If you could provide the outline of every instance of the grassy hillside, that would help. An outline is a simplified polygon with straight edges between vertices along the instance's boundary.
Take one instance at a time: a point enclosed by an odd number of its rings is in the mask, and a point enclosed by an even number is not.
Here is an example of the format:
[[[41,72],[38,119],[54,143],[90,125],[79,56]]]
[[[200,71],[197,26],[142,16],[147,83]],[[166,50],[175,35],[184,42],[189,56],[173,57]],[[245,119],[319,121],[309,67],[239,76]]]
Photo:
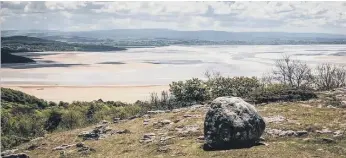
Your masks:
[[[130,120],[125,120],[119,123],[109,124],[112,130],[117,131],[127,129],[132,133],[109,135],[106,139],[96,140],[83,140],[77,136],[80,132],[94,128],[94,126],[68,131],[49,134],[42,139],[24,144],[18,147],[19,152],[26,152],[33,157],[59,157],[63,156],[68,157],[298,157],[328,157],[332,158],[345,157],[346,153],[346,139],[345,135],[333,138],[333,133],[322,134],[317,131],[327,128],[333,132],[340,130],[345,132],[346,128],[346,109],[320,108],[315,107],[307,102],[296,102],[294,103],[273,103],[258,107],[257,108],[261,115],[268,119],[272,117],[281,116],[286,118],[280,122],[267,122],[267,128],[298,131],[303,129],[309,132],[304,136],[272,136],[267,133],[263,135],[265,145],[256,146],[249,148],[218,151],[205,151],[201,148],[203,141],[197,138],[203,134],[203,123],[206,109],[205,107],[193,108],[186,108],[163,114],[151,115],[149,119],[143,117]],[[73,146],[63,151],[52,149],[63,144],[75,144],[81,142],[93,150],[86,152],[81,152],[80,148]],[[139,143],[145,133],[156,133],[155,141],[148,143]],[[193,132],[181,133],[177,130],[188,126],[197,126],[198,130]],[[160,126],[154,126],[154,122],[165,120],[165,119],[172,120],[171,124]],[[37,146],[35,149],[27,151],[25,150],[31,146]],[[150,120],[148,125],[143,124],[143,120]],[[330,137],[333,141],[328,141]]]

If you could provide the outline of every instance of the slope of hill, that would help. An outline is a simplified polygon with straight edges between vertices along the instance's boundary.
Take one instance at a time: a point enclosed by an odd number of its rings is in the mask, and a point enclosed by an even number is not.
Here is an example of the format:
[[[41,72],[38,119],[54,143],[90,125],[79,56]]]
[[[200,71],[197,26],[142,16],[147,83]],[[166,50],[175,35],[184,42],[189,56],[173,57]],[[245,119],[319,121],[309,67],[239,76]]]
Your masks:
[[[35,61],[29,58],[24,57],[16,55],[14,55],[10,53],[5,49],[2,48],[1,51],[1,63],[26,63],[35,62]]]
[[[263,116],[267,118],[267,129],[264,135],[264,141],[263,145],[255,146],[250,148],[218,151],[204,151],[201,147],[203,144],[203,124],[205,112],[204,107],[182,109],[167,113],[154,115],[150,115],[150,118],[138,118],[131,120],[126,120],[113,124],[108,125],[115,133],[107,135],[105,139],[95,140],[83,140],[78,136],[81,132],[93,129],[95,126],[70,131],[48,134],[44,138],[21,145],[18,152],[24,152],[29,149],[28,155],[35,157],[58,157],[62,155],[68,157],[80,157],[84,156],[89,157],[295,157],[298,155],[301,157],[329,157],[334,158],[346,156],[346,140],[345,136],[341,136],[336,139],[333,136],[335,132],[346,130],[345,125],[345,110],[310,107],[305,107],[298,103],[285,103],[281,104],[271,104],[257,108]],[[290,130],[295,131],[302,131],[306,130],[308,134],[301,136],[296,136],[285,134],[280,134]],[[145,143],[140,141],[144,136],[149,134],[152,135],[153,140]],[[72,145],[64,150],[53,149],[62,145]],[[283,130],[278,134],[270,134],[270,129]],[[173,121],[171,123],[159,125],[157,122],[167,120]],[[83,142],[84,149],[73,144],[81,143]],[[279,118],[275,121],[268,123],[268,119]],[[319,132],[327,129],[332,132]],[[146,121],[150,122],[146,125],[142,123]],[[125,132],[120,131],[129,130],[129,133]]]
[[[255,107],[264,118],[266,122],[266,129],[263,135],[263,140],[258,146],[254,146],[250,148],[223,150],[219,151],[204,151],[201,146],[203,145],[203,126],[205,114],[208,109],[208,105],[199,105],[168,111],[152,111],[147,114],[140,117],[133,117],[126,119],[114,119],[114,124],[104,120],[98,126],[93,125],[88,127],[68,131],[54,132],[16,147],[15,153],[25,153],[31,157],[298,157],[328,157],[332,158],[345,157],[346,153],[346,109],[336,108],[319,107],[317,100],[308,100],[310,101],[273,103]],[[79,136],[94,130],[100,131],[101,139],[96,139],[92,137],[86,140]]]

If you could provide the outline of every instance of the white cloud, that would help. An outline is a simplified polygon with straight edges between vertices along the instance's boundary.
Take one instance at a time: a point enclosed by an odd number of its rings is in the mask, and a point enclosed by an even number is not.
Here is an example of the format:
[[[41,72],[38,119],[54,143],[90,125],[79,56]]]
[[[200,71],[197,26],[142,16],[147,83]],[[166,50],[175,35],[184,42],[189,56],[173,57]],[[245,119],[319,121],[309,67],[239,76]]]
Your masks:
[[[77,9],[81,7],[85,7],[86,6],[86,2],[78,1],[62,1],[58,2],[48,1],[44,3],[46,4],[45,5],[48,9],[53,10],[58,10],[73,9]]]
[[[81,2],[50,2],[2,2],[1,15],[1,21],[3,24],[3,28],[8,29],[25,28],[17,24],[24,21],[28,29],[42,26],[49,27],[54,26],[54,28],[77,30],[78,29],[101,29],[124,28],[166,28],[182,30],[202,30],[210,29],[232,31],[254,30],[283,31],[295,32],[300,31],[311,31],[341,33],[346,34],[346,2],[301,2],[297,1],[291,2],[247,2],[243,1],[229,2]],[[44,25],[33,25],[35,20]],[[38,18],[42,16],[46,18]]]

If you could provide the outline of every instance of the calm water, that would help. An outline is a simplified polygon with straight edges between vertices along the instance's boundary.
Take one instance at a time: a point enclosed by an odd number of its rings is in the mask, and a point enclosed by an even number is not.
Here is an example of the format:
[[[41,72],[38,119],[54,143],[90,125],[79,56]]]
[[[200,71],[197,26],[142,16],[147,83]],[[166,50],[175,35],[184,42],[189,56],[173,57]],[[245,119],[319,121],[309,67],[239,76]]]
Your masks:
[[[329,62],[346,65],[346,49],[346,45],[270,45],[237,46],[174,46],[151,48],[135,48],[120,52],[109,52],[105,53],[95,52],[78,54],[72,62],[60,62],[40,60],[36,53],[30,54],[42,62],[32,65],[22,64],[2,65],[6,68],[2,70],[1,79],[3,83],[40,84],[82,85],[105,85],[109,84],[116,85],[159,85],[168,84],[172,81],[188,79],[194,77],[203,78],[206,70],[220,71],[223,75],[236,76],[259,76],[266,72],[270,72],[273,66],[274,60],[280,58],[284,54],[293,55],[293,58],[302,60],[313,66],[319,63]],[[130,63],[145,63],[150,66],[136,66],[126,65]],[[48,71],[36,71],[42,67]],[[89,68],[89,66],[95,66],[96,68]],[[121,69],[115,68],[121,65]]]

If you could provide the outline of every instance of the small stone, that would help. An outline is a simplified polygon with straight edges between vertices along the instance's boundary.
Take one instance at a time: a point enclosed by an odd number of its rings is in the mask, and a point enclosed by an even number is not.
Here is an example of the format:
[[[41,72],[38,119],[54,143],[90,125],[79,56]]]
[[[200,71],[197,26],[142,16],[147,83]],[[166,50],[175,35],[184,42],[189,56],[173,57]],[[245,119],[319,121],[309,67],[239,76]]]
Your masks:
[[[172,121],[166,119],[159,122],[163,124],[165,124],[163,125],[170,124],[172,123]]]
[[[340,109],[341,108],[346,108],[346,99],[345,101],[341,101]]]
[[[27,149],[28,150],[34,150],[40,146],[36,144],[34,144],[30,145]]]
[[[126,134],[131,133],[130,130],[126,129],[122,130],[120,130],[115,133],[119,134]]]
[[[270,146],[269,145],[269,144],[264,142],[258,142],[257,146],[258,145]]]
[[[167,146],[160,146],[157,151],[159,152],[163,152],[166,153],[171,149]]]
[[[64,144],[62,145],[61,145],[57,147],[53,148],[53,150],[64,150],[73,146],[74,146],[74,144],[72,145],[68,145]]]
[[[183,115],[184,119],[185,118],[193,117],[193,115],[187,114]]]
[[[84,143],[80,142],[81,143],[77,143],[76,146],[77,147],[84,147],[86,145]]]
[[[200,136],[196,138],[198,139],[196,140],[204,140],[204,136]]]
[[[14,153],[15,152],[19,150],[17,149],[12,149],[10,150],[5,150],[1,152],[1,156],[9,155]]]
[[[336,141],[334,139],[328,138],[322,138],[322,141],[326,143],[335,143]]]
[[[161,110],[156,110],[154,111],[147,111],[148,114],[152,114],[165,113],[165,111]]]
[[[181,111],[181,109],[173,109],[172,111],[173,113],[177,113]]]
[[[343,134],[344,133],[340,130],[338,130],[332,133],[334,134],[333,137],[336,138],[341,137]]]
[[[143,135],[143,138],[152,138],[150,137],[157,135],[154,133],[147,133]]]
[[[337,108],[331,105],[328,105],[327,108]]]
[[[301,130],[303,131],[298,131],[296,132],[297,136],[301,136],[308,135],[308,132],[305,130]]]
[[[316,130],[317,133],[322,134],[328,134],[333,132],[327,128],[325,128],[321,130]]]
[[[18,154],[12,154],[4,156],[1,157],[3,158],[28,158],[30,157],[26,154],[24,153],[20,153]]]
[[[113,123],[120,123],[118,122],[122,119],[118,118],[113,118]]]

